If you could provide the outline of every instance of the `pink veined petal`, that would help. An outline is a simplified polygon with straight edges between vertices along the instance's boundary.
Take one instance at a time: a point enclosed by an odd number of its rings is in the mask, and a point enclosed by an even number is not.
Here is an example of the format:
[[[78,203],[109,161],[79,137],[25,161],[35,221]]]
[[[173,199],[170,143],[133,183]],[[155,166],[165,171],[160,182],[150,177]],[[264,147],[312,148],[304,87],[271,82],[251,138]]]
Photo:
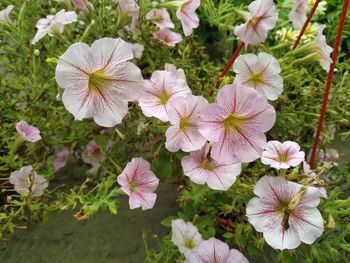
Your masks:
[[[200,119],[198,124],[200,133],[208,140],[212,142],[218,142],[221,136],[224,132],[224,124],[223,126],[224,117],[226,117],[228,113],[228,111],[221,107],[214,104],[209,104],[202,112],[200,116]]]
[[[132,50],[129,44],[121,39],[120,38],[116,39],[110,38],[103,38],[95,41],[91,46],[91,51],[94,55],[98,64],[98,69],[104,69],[114,67],[120,63],[130,60],[134,57]]]
[[[154,207],[156,200],[157,196],[155,193],[147,192],[137,192],[133,193],[133,191],[130,195],[129,201],[130,209],[134,209],[140,207],[142,207],[143,212],[145,210],[151,209]]]
[[[239,251],[235,249],[231,249],[230,251],[230,255],[227,262],[242,263],[249,263],[249,262],[245,256]]]
[[[303,25],[305,22],[307,18],[306,14],[307,8],[307,0],[296,0],[293,6],[291,11],[288,16],[289,20],[293,23],[293,27],[296,29],[300,29]]]
[[[98,66],[98,61],[97,63],[96,58],[87,44],[83,43],[76,43],[70,46],[70,47],[60,58],[56,68],[56,80],[59,86],[64,89],[72,87],[77,87],[80,89],[88,88],[89,74],[96,70]]]
[[[237,164],[227,165],[222,165],[218,164],[218,167],[209,172],[208,175],[207,183],[210,188],[216,190],[221,190],[225,191],[229,189],[234,183],[237,177],[241,172],[241,165],[242,164],[238,163]]]
[[[272,197],[276,199],[284,202],[287,203],[291,200],[300,189],[301,186],[299,184],[287,181],[287,180],[281,177],[274,177],[264,176],[259,180],[254,189],[254,194],[260,197],[264,196],[267,193]]]

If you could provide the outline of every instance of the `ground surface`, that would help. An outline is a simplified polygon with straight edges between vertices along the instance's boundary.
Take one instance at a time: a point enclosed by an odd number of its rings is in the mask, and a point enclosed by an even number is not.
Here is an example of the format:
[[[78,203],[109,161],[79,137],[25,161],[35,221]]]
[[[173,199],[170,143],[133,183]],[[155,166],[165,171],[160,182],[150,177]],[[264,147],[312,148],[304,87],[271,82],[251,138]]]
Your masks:
[[[149,229],[154,233],[161,235],[165,234],[170,230],[160,225],[161,220],[171,215],[175,215],[177,210],[176,201],[176,185],[168,183],[161,183],[158,192],[158,199],[155,206],[152,210],[144,211],[140,209],[134,210],[130,210],[128,206],[127,199],[123,199],[120,212],[116,216],[109,213],[100,213],[94,216],[86,222],[77,222],[73,217],[71,212],[52,214],[48,222],[42,225],[32,224],[27,231],[18,231],[13,237],[7,249],[0,252],[0,263],[82,263],[142,263],[145,257],[142,235],[143,229]]]

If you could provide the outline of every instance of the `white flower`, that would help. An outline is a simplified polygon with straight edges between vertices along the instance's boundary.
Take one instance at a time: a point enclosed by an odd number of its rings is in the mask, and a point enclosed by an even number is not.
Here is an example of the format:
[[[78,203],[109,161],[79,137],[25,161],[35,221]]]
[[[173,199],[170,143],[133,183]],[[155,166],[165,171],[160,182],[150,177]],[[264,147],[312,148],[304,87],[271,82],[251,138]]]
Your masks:
[[[194,226],[191,222],[187,222],[187,224],[184,220],[180,219],[175,219],[177,220],[172,220],[172,236],[171,240],[178,248],[180,252],[186,256],[190,254],[202,241],[202,238],[196,226]]]
[[[297,29],[301,28],[304,24],[307,18],[306,14],[307,4],[308,0],[295,0],[291,12],[290,12],[288,17],[291,22],[293,23],[293,27]]]
[[[283,78],[279,75],[281,71],[280,65],[278,61],[272,56],[266,53],[262,52],[257,55],[252,54],[242,55],[238,57],[233,65],[233,71],[237,74],[235,80],[240,83],[243,87],[241,88],[246,88],[248,87],[256,89],[260,94],[271,100],[276,100],[283,91]]]
[[[69,12],[65,12],[65,10],[63,9],[60,11],[55,15],[49,15],[45,18],[41,19],[37,22],[36,27],[38,29],[36,34],[32,42],[32,45],[36,43],[46,35],[48,34],[50,36],[59,35],[63,33],[65,25],[70,24],[77,21],[77,14],[73,11]]]
[[[65,89],[62,100],[66,109],[74,115],[77,120],[81,120],[85,118],[93,118],[98,125],[106,127],[112,127],[120,123],[128,111],[128,102],[138,100],[143,84],[143,79],[140,69],[135,65],[129,61],[134,57],[130,44],[120,39],[103,38],[95,41],[90,47],[84,43],[76,43],[70,46],[66,52],[60,57],[56,70],[56,80],[59,86]]]
[[[14,7],[13,5],[10,5],[5,8],[5,9],[0,11],[0,23],[11,22],[10,15],[10,14],[12,11]]]
[[[302,151],[300,151],[300,147],[297,143],[290,141],[286,141],[282,143],[278,141],[268,141],[266,148],[263,153],[261,159],[262,163],[270,166],[277,169],[277,170],[282,169],[287,169],[291,167],[295,167],[305,160],[305,153]]]
[[[258,181],[253,192],[259,197],[252,198],[247,205],[247,213],[248,221],[254,226],[255,230],[262,233],[267,243],[272,247],[276,249],[295,249],[303,242],[307,244],[312,244],[316,239],[322,235],[324,227],[322,217],[317,207],[320,201],[320,195],[318,189],[314,187],[305,187],[299,184],[288,181],[281,177],[275,177],[265,176]]]

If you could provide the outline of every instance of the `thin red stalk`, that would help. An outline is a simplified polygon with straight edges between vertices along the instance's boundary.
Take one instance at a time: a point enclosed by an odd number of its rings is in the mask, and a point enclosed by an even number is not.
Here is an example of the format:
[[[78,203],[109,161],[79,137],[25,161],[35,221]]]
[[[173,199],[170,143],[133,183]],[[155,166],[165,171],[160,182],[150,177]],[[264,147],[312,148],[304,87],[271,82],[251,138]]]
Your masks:
[[[293,46],[293,50],[297,47],[306,29],[314,14],[317,8],[320,1],[321,0],[316,0],[306,20]]]
[[[237,58],[240,52],[244,46],[244,42],[241,41],[229,61],[226,65],[224,69],[219,77],[216,82],[216,90],[219,87],[220,83],[220,82],[225,75],[226,75],[230,68]],[[210,96],[212,96],[214,92],[214,89],[211,89],[209,95]]]
[[[332,57],[332,63],[329,70],[326,84],[325,91],[323,97],[323,101],[322,105],[318,124],[315,138],[314,139],[313,145],[310,158],[310,165],[312,169],[315,167],[315,158],[319,142],[326,111],[328,102],[328,99],[333,78],[336,63],[340,45],[341,41],[342,34],[346,18],[347,11],[349,6],[350,0],[344,0],[341,13],[340,19],[338,25],[335,42],[334,43]]]

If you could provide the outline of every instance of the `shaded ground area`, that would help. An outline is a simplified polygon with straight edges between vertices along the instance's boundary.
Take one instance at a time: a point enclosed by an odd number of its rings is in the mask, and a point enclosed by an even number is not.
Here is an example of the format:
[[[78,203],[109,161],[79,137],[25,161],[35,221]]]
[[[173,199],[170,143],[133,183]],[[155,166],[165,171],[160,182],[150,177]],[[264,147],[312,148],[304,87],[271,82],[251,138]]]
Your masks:
[[[177,210],[176,199],[176,185],[169,183],[161,183],[157,191],[158,197],[155,207],[151,210],[143,211],[140,209],[130,210],[128,206],[128,202],[127,198],[122,199],[120,211],[116,216],[109,213],[100,213],[94,216],[86,222],[77,222],[73,217],[73,213],[70,211],[62,213],[52,214],[48,222],[42,225],[32,224],[28,230],[15,233],[7,249],[0,252],[0,262],[5,263],[105,263],[113,262],[114,263],[142,263],[145,257],[142,235],[143,229],[151,229],[153,233],[160,235],[166,234],[169,230],[161,225],[160,222],[164,218],[175,214]]]

